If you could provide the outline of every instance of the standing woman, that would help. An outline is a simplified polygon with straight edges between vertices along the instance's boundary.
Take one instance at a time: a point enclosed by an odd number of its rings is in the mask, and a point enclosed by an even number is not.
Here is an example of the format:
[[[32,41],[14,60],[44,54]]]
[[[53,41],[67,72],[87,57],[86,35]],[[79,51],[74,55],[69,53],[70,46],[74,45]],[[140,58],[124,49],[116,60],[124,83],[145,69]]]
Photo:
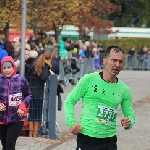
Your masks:
[[[0,124],[0,137],[3,148],[3,150],[15,150],[15,147],[16,141],[20,134],[21,133],[24,122],[24,112],[26,108],[27,106],[28,108],[31,98],[31,94],[29,86],[29,84],[26,79],[22,77],[18,74],[16,74],[16,67],[14,61],[11,56],[7,56],[2,59],[1,66],[2,75],[1,73],[0,75]]]
[[[36,137],[38,136],[38,132],[40,127],[42,116],[43,95],[44,91],[44,85],[50,74],[50,72],[52,53],[55,49],[55,48],[51,46],[52,47],[47,47],[45,52],[46,53],[42,54],[33,60],[33,62],[28,69],[27,75],[26,77],[28,80],[30,85],[32,96],[32,100],[30,105],[29,114],[29,119],[28,117],[29,123],[29,131],[30,129],[29,136],[32,137]]]

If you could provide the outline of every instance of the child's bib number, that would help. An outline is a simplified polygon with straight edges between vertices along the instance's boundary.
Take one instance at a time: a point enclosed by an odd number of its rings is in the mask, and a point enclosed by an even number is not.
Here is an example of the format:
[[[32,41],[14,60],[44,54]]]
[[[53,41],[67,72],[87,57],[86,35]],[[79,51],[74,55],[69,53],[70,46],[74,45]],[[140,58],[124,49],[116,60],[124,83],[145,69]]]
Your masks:
[[[21,104],[22,100],[22,93],[17,93],[15,94],[9,95],[9,106],[17,106]]]
[[[115,109],[106,107],[107,106],[100,106],[99,104],[98,109],[97,115],[96,122],[99,122],[107,124],[113,124],[114,120],[116,117],[117,111]]]

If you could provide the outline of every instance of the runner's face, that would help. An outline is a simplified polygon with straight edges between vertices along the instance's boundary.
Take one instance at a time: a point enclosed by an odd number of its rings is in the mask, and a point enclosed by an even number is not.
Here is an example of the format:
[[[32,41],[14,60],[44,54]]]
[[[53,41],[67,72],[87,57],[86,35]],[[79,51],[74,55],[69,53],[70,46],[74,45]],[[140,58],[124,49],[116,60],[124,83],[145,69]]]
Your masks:
[[[112,76],[114,76],[118,75],[122,68],[123,64],[124,56],[122,52],[116,52],[115,50],[111,50],[110,53],[107,58],[104,59],[103,63],[105,67],[105,69],[108,73],[109,74]]]
[[[7,77],[11,77],[14,71],[14,68],[12,67],[4,67],[2,68],[3,74]]]

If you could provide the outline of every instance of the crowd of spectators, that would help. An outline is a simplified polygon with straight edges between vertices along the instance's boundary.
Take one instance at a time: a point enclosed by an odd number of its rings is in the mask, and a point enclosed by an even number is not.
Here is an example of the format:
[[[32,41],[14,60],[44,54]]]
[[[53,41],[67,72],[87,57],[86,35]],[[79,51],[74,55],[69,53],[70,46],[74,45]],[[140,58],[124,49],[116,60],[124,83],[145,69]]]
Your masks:
[[[103,59],[105,55],[105,50],[102,43],[96,41],[94,42],[78,40],[70,40],[66,38],[62,38],[57,43],[54,37],[47,38],[45,44],[41,43],[36,39],[34,35],[31,35],[29,40],[25,44],[25,77],[29,83],[32,95],[32,99],[30,104],[28,121],[29,119],[29,136],[37,137],[41,122],[42,118],[42,107],[43,103],[44,85],[47,79],[49,78],[50,74],[55,74],[59,77],[60,74],[59,61],[63,61],[64,71],[64,75],[65,75],[71,72],[72,76],[81,71],[77,64],[78,59],[93,58],[93,69],[103,69]],[[19,73],[20,67],[20,59],[21,45],[20,41],[13,42],[4,40],[0,37],[0,62],[6,56],[11,56],[14,60],[15,64],[17,68],[17,73]],[[127,56],[126,63],[127,69],[133,69],[133,66],[135,55],[137,60],[137,69],[147,69],[149,55],[148,48],[145,46],[139,50],[137,54],[135,52],[135,48],[133,47],[128,51]],[[61,95],[64,92],[62,87],[63,81],[59,80],[57,88],[58,104],[58,110],[60,111],[62,106],[62,102]],[[70,79],[69,82],[74,84],[73,79]]]

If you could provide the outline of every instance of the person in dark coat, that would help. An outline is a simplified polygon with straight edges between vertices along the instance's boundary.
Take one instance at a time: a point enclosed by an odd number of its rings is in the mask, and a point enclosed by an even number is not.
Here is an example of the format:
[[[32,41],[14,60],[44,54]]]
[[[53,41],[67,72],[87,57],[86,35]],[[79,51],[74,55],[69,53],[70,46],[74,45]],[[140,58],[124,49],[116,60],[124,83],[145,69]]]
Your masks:
[[[46,81],[49,77],[50,73],[51,61],[52,56],[52,52],[47,49],[44,54],[41,55],[36,57],[33,61],[31,65],[28,69],[27,76],[28,81],[30,85],[32,96],[31,104],[30,105],[29,116],[28,121],[29,119],[29,130],[30,128],[29,136],[32,137],[36,137],[38,136],[38,132],[39,130],[42,117],[43,96],[44,94],[44,85]]]
[[[128,53],[127,58],[127,67],[128,69],[132,69],[133,65],[133,57],[135,53],[135,50],[133,46],[132,46],[128,52],[127,55]]]
[[[12,41],[5,41],[4,44],[4,48],[7,52],[9,57],[10,55],[13,59],[14,55],[14,47],[12,43],[10,42]]]
[[[143,64],[143,60],[144,50],[143,51],[144,47],[142,47],[138,52],[137,54],[138,66],[137,68],[140,69],[142,69]]]

